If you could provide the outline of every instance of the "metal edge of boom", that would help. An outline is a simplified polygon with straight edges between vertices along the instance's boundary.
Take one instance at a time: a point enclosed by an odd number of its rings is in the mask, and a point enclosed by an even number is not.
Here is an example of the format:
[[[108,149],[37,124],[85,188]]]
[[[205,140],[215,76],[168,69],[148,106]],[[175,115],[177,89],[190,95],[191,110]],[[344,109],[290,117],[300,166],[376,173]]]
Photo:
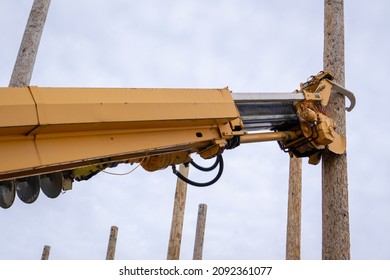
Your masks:
[[[280,101],[293,102],[297,101],[301,101],[305,99],[303,93],[297,92],[290,92],[292,93],[284,92],[273,92],[275,93],[269,92],[268,93],[250,92],[244,93],[236,92],[231,93],[236,104],[243,102],[249,101],[252,102],[264,102],[273,101],[271,102]]]

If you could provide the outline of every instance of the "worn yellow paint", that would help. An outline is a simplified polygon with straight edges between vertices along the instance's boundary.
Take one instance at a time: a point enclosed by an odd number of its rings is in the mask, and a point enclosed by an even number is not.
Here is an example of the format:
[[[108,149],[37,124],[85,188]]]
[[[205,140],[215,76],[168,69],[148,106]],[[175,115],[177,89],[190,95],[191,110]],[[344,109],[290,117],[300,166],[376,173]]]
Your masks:
[[[188,153],[202,150],[215,145],[223,146],[226,140],[234,136],[230,122],[236,126],[240,116],[228,89],[137,89],[87,88],[50,88],[27,87],[23,88],[0,88],[0,153],[2,157],[0,164],[0,179],[10,178],[77,167],[104,162],[136,160],[147,155],[151,155],[187,151]],[[222,136],[220,126],[231,131]]]

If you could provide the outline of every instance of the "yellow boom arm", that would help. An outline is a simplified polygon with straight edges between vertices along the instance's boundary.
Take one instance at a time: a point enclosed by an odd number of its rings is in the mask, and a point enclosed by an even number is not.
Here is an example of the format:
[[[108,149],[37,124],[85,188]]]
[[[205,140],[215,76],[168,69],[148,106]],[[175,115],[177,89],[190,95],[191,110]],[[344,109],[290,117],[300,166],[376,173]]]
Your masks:
[[[49,88],[27,87],[25,88],[0,88],[0,153],[2,157],[0,164],[0,180],[20,177],[74,168],[82,166],[121,161],[136,161],[148,156],[176,153],[180,153],[180,158],[171,157],[166,166],[188,161],[188,153],[198,152],[206,159],[220,153],[230,139],[236,134],[244,134],[233,130],[241,130],[242,126],[237,109],[228,89],[206,90],[176,89],[115,89]],[[145,166],[151,170],[162,167]]]
[[[278,141],[284,150],[288,151],[291,155],[311,157],[311,162],[316,163],[320,151],[327,148],[336,153],[345,153],[345,139],[336,133],[334,122],[324,114],[323,108],[327,103],[334,84],[330,82],[331,78],[328,74],[321,73],[309,82],[301,85],[301,90],[287,96],[291,99],[283,100],[283,106],[289,106],[293,115],[293,122],[273,124],[273,132],[263,133],[249,133],[250,129],[245,129],[260,121],[253,121],[253,110],[251,106],[257,102],[274,110],[270,102],[258,97],[258,101],[253,101],[253,95],[242,95],[234,99],[229,89],[124,89],[102,88],[44,88],[38,87],[0,88],[0,207],[7,208],[12,204],[16,188],[21,199],[28,203],[34,202],[37,195],[31,195],[31,189],[41,189],[50,197],[56,197],[62,189],[71,189],[71,181],[87,179],[107,167],[115,166],[119,163],[140,163],[147,171],[153,171],[182,163],[191,163],[191,153],[197,153],[202,157],[207,159],[217,156],[217,162],[222,166],[222,160],[220,156],[224,150],[234,148],[241,143],[265,141]],[[267,117],[263,122],[268,123],[271,117]]]

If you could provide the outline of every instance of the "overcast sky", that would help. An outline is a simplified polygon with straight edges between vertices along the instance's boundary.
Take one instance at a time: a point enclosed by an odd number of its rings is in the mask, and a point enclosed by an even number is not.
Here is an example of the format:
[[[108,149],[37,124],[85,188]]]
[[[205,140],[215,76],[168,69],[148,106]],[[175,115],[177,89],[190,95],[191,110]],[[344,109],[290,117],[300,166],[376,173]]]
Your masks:
[[[136,1],[114,0],[52,0],[37,58],[31,84],[41,86],[86,87],[145,87],[228,88],[237,92],[293,91],[311,75],[322,70],[323,38],[323,1],[251,0],[150,0]],[[88,181],[74,184],[73,189],[53,200],[41,193],[35,204],[27,205],[16,198],[13,206],[6,210],[0,208],[0,259],[39,259],[45,244],[52,246],[50,259],[104,259],[111,225],[119,226],[116,259],[166,259],[176,180],[170,169],[149,174],[140,168],[128,176],[97,175]],[[388,161],[390,157],[388,116],[389,108],[389,60],[390,40],[388,34],[390,2],[386,0],[359,1],[345,0],[346,87],[357,95],[357,106],[347,117],[351,259],[390,259],[390,170]],[[224,153],[225,171],[220,181],[209,188],[188,188],[181,259],[192,259],[198,203],[207,203],[208,210],[203,259],[285,259],[285,252],[289,158],[275,143],[246,144]],[[321,259],[321,166],[310,166],[303,160],[302,259]],[[0,5],[0,86],[7,87],[33,0],[1,0]],[[120,165],[114,172],[125,172],[133,167]],[[190,169],[190,178],[202,180],[201,176]]]

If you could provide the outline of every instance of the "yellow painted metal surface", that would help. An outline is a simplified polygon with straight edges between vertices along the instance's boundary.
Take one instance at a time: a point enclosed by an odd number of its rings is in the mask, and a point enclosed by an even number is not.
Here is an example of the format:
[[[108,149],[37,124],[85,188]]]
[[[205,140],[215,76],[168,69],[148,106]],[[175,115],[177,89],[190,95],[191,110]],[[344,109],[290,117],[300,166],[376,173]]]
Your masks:
[[[282,148],[298,157],[306,156],[311,157],[310,163],[318,163],[321,150],[328,149],[335,153],[345,153],[345,137],[335,133],[336,123],[326,115],[325,108],[333,88],[351,99],[351,110],[355,103],[353,94],[330,81],[331,74],[322,72],[302,84],[300,91],[304,93],[305,99],[294,103],[296,113],[299,123],[289,128],[291,130],[257,134],[249,134],[244,129],[242,121],[230,91],[226,88],[222,89],[153,89],[113,88],[44,88],[40,87],[0,88],[0,181],[52,172],[77,169],[92,165],[91,171],[122,162],[142,162],[142,166],[147,170],[154,171],[171,165],[190,161],[190,154],[195,152],[207,159],[220,154],[227,148],[233,148],[240,143],[246,143],[266,141],[279,141]]]
[[[121,163],[139,163],[146,171],[154,171],[172,166],[174,173],[182,180],[188,179],[175,170],[175,165],[193,163],[191,156],[195,152],[205,159],[218,156],[213,168],[218,167],[218,173],[212,181],[201,183],[190,180],[186,182],[198,186],[207,186],[219,179],[223,170],[222,153],[227,149],[232,149],[244,143],[278,141],[282,150],[297,157],[308,157],[311,164],[319,163],[323,149],[340,154],[345,152],[346,144],[345,137],[336,133],[336,123],[325,112],[331,94],[338,93],[348,97],[351,103],[347,110],[351,111],[356,102],[353,93],[332,82],[332,76],[326,72],[321,72],[300,85],[300,97],[290,94],[273,98],[268,95],[246,94],[247,99],[239,98],[237,105],[228,89],[157,89],[109,88],[48,88],[36,87],[0,88],[0,208],[9,208],[12,204],[16,193],[23,202],[32,203],[37,197],[40,188],[48,197],[55,198],[64,190],[70,190],[74,181],[87,180],[108,167],[114,167]],[[273,129],[272,133],[250,133],[254,128]]]
[[[301,84],[301,90],[304,94],[306,100],[295,103],[296,113],[300,121],[300,129],[303,135],[304,139],[301,145],[296,145],[296,143],[290,143],[298,153],[305,154],[306,152],[311,150],[316,151],[327,149],[337,154],[343,154],[346,150],[346,141],[345,136],[339,135],[336,131],[337,124],[326,114],[326,105],[328,104],[331,94],[336,92],[349,98],[351,102],[351,107],[346,109],[351,110],[355,105],[355,98],[352,93],[332,82],[333,77],[330,73],[325,71],[311,77],[308,82]],[[308,162],[318,164],[319,163],[320,157],[316,155]]]
[[[216,145],[217,140],[222,140],[222,147],[225,140],[233,137],[232,125],[240,125],[238,112],[228,89],[137,89],[49,88],[27,87],[25,88],[0,88],[0,107],[1,111],[0,136],[0,153],[2,157],[0,164],[0,179],[4,179],[77,167],[103,162],[133,160],[149,155],[176,152],[184,150],[190,152],[199,151]],[[223,135],[220,131],[221,126],[225,130]]]
[[[0,92],[0,136],[7,135],[25,135],[35,127],[38,125],[38,120],[35,101],[27,88],[3,88]]]

